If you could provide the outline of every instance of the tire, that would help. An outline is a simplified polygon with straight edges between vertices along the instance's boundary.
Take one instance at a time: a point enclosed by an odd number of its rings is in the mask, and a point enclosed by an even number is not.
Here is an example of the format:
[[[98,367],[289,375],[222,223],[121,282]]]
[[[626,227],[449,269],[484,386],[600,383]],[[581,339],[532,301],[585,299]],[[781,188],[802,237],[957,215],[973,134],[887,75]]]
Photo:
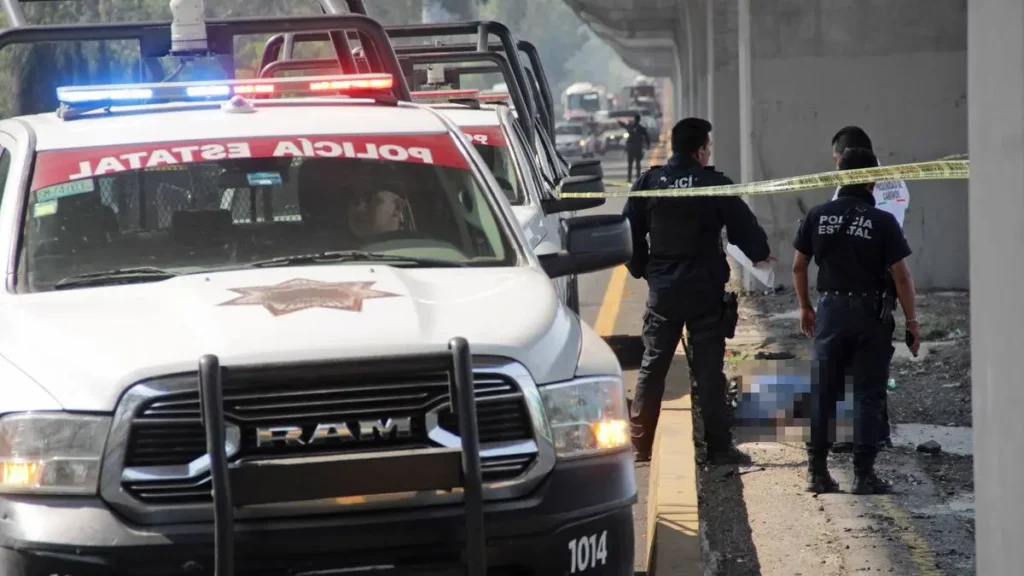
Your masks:
[[[579,316],[580,310],[578,276],[573,275],[569,277],[567,285],[567,306],[575,313]]]

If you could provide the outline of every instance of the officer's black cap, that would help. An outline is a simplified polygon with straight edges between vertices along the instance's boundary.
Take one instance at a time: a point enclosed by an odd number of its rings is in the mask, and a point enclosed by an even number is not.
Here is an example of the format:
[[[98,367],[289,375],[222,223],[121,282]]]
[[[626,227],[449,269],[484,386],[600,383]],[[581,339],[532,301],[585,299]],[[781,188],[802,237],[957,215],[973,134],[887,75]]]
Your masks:
[[[852,170],[864,168],[873,168],[878,166],[878,161],[876,156],[870,149],[862,148],[848,148],[842,155],[839,161],[839,170]]]

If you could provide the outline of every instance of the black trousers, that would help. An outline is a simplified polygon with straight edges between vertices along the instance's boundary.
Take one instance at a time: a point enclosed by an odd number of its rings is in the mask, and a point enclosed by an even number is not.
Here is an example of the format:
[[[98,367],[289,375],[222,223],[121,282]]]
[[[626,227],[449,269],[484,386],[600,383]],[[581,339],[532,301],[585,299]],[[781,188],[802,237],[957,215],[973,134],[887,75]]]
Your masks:
[[[638,451],[647,452],[651,450],[665,388],[665,380],[685,328],[688,333],[687,342],[690,355],[690,370],[698,389],[697,398],[703,418],[708,452],[723,451],[732,445],[726,409],[726,379],[723,373],[726,336],[721,325],[723,292],[713,299],[699,298],[680,300],[681,304],[669,310],[655,310],[649,305],[645,311],[642,337],[645,349],[631,408],[631,430],[634,446]]]
[[[890,360],[894,351],[891,341],[892,329],[889,323],[878,318],[879,312],[876,296],[851,296],[826,294],[819,300],[816,318],[811,397],[811,431],[808,449],[812,454],[827,454],[834,441],[834,429],[837,401],[844,395],[847,385],[852,385],[854,398],[854,452],[872,456],[878,452],[878,443],[885,438],[887,425],[885,415],[885,400]]]
[[[635,178],[639,178],[642,173],[642,162],[644,155],[643,149],[633,149],[627,148],[627,160],[628,164],[627,173],[627,180],[634,181],[633,170],[634,164],[636,168],[636,174]]]

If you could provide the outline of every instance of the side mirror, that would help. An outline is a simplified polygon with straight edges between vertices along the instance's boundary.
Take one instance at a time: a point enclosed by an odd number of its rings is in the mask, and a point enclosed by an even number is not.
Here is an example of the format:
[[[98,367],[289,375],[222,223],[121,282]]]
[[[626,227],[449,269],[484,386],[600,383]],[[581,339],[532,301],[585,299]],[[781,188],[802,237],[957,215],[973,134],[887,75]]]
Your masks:
[[[602,206],[606,203],[606,198],[563,198],[559,199],[542,200],[542,206],[543,210],[546,215],[558,213],[582,211]]]
[[[604,178],[602,163],[600,159],[592,159],[573,162],[569,168],[569,177],[580,176],[596,176],[602,179]]]
[[[561,193],[601,193],[605,191],[603,179],[601,176],[593,175],[581,175],[577,176],[570,176],[562,180],[559,187]]]
[[[567,247],[565,251],[539,257],[542,266],[551,279],[574,274],[583,274],[598,271],[627,263],[632,257],[632,241],[631,230],[627,219],[621,215],[593,215],[570,219],[565,222],[567,229]]]

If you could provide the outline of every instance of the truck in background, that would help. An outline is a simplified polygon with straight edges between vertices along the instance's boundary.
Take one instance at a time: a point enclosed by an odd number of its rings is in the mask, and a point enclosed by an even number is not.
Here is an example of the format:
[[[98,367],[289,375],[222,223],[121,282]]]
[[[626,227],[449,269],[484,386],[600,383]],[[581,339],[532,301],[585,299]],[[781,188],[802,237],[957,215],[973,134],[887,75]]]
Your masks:
[[[608,92],[603,86],[599,86],[586,82],[577,82],[566,88],[562,95],[563,118],[567,121],[590,121],[596,119],[602,112],[607,113],[609,106]]]
[[[640,75],[634,81],[633,85],[625,87],[624,92],[625,100],[624,107],[636,108],[644,110],[648,113],[646,114],[654,117],[660,122],[662,115],[662,109],[655,79],[646,76]]]

